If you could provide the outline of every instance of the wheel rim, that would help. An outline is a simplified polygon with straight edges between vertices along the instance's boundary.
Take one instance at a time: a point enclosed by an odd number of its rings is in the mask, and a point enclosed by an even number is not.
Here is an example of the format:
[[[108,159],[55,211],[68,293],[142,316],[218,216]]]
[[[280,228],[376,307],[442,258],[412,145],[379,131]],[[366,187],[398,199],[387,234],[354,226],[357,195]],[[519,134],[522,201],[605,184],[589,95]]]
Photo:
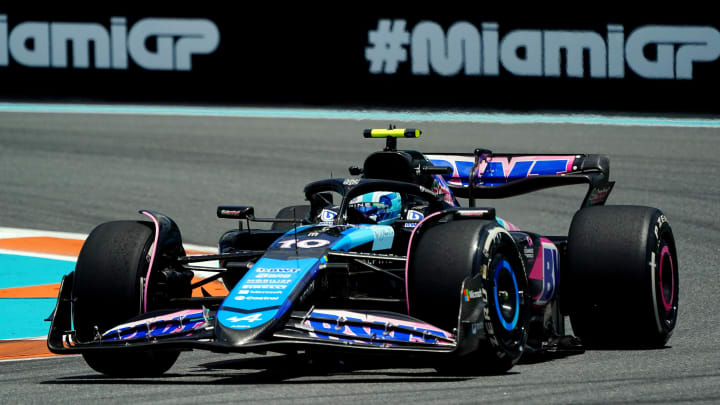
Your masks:
[[[505,330],[511,331],[517,326],[520,310],[519,291],[516,276],[510,265],[506,260],[502,260],[497,264],[494,274],[494,285],[493,292],[496,304],[496,310],[500,323]]]
[[[674,301],[674,291],[675,287],[674,278],[674,269],[672,261],[672,257],[669,250],[669,248],[666,244],[662,249],[660,255],[659,276],[661,299],[665,311],[670,311]]]

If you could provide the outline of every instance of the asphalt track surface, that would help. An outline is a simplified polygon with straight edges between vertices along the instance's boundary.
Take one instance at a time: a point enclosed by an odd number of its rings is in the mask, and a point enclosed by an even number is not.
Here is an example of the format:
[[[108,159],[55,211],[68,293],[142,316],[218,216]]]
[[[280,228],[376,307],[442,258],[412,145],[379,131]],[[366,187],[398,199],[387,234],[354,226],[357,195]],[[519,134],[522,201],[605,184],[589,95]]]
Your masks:
[[[608,153],[612,158],[611,176],[618,182],[608,203],[658,206],[668,215],[677,240],[680,265],[680,321],[668,346],[661,350],[591,351],[581,355],[516,366],[508,375],[485,377],[442,376],[414,364],[393,368],[379,362],[318,365],[302,357],[185,353],[165,377],[157,379],[108,379],[93,372],[76,356],[0,363],[0,403],[104,402],[109,403],[216,403],[244,401],[264,401],[276,403],[469,403],[502,401],[509,403],[597,403],[720,402],[720,315],[717,302],[720,280],[718,275],[720,176],[720,130],[709,128],[676,128],[586,125],[556,125],[394,122],[399,127],[420,127],[425,135],[418,140],[400,140],[400,146],[431,152],[471,151],[478,146],[504,152]],[[282,206],[302,203],[303,184],[331,175],[344,177],[350,164],[361,164],[365,154],[381,148],[382,141],[361,139],[362,128],[387,126],[385,121],[7,113],[0,113],[0,226],[88,233],[97,223],[117,219],[141,219],[136,210],[149,207],[172,216],[180,226],[186,241],[209,246],[234,222],[215,218],[215,207],[220,204],[254,205],[258,216],[273,216]],[[550,190],[496,204],[499,215],[524,228],[550,234],[565,234],[583,191],[579,188]]]

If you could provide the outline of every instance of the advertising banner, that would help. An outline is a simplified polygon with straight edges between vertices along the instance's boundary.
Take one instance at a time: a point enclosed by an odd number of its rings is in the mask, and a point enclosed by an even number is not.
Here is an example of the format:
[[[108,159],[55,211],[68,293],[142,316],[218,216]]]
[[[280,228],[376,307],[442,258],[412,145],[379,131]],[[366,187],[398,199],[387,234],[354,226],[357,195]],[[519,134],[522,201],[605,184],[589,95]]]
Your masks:
[[[74,13],[0,9],[0,100],[30,101],[319,106],[477,110],[616,112],[718,114],[720,108],[709,99],[720,82],[720,26],[705,12],[692,15],[637,13],[628,15],[525,13],[520,19],[513,10],[421,10],[357,11],[289,9],[284,5],[282,13],[269,8],[241,13],[198,9],[190,11],[158,10],[97,10]]]

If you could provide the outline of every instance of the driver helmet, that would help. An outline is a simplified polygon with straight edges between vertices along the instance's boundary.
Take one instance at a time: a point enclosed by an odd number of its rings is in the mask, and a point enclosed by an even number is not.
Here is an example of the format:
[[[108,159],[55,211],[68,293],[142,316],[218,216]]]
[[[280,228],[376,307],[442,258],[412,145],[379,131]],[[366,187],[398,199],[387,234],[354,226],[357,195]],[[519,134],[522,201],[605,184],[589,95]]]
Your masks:
[[[401,217],[402,209],[402,199],[400,194],[396,192],[385,192],[381,191],[364,194],[354,198],[349,203],[349,208],[354,209],[364,217],[374,223],[382,225],[386,225],[390,224]]]

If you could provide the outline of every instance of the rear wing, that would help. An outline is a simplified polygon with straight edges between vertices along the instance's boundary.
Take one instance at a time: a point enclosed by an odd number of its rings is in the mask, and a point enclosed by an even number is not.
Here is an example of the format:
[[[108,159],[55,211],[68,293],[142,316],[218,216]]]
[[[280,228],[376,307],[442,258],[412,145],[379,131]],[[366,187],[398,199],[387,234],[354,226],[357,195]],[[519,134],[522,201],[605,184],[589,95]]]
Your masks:
[[[474,199],[491,199],[504,198],[552,187],[577,184],[588,184],[589,188],[581,207],[604,204],[614,184],[609,178],[609,159],[607,155],[587,154],[550,154],[542,155],[493,153],[483,149],[478,149],[473,153],[428,153],[423,155],[436,166],[452,167],[452,173],[442,176],[456,196],[470,199],[470,206],[474,205]]]

